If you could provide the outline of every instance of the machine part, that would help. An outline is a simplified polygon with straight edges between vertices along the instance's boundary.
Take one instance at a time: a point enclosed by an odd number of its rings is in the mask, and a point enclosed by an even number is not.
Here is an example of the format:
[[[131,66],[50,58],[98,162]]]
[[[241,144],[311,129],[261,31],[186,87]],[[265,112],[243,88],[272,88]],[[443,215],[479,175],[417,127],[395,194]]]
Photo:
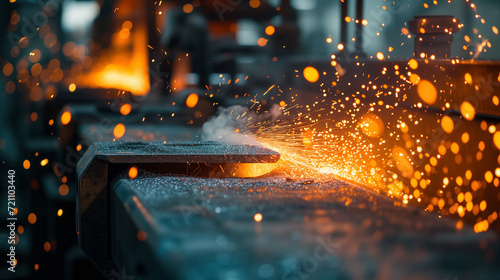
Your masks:
[[[229,279],[267,279],[446,279],[455,275],[494,279],[500,275],[500,270],[496,264],[499,257],[487,258],[479,244],[487,243],[489,250],[498,251],[500,244],[497,236],[491,232],[478,234],[468,227],[457,231],[454,222],[441,219],[435,214],[409,206],[396,206],[391,199],[363,188],[338,180],[316,182],[275,177],[256,179],[211,179],[146,174],[133,180],[121,179],[111,188],[111,230],[109,238],[113,259],[121,270],[140,279]]]
[[[417,16],[409,22],[409,31],[417,36],[414,36],[414,56],[420,58],[425,58],[434,56],[437,59],[447,59],[451,57],[451,43],[453,40],[453,33],[459,32],[460,26],[460,21],[452,16],[433,16],[427,15],[429,16]]]
[[[111,218],[109,214],[109,187],[116,178],[126,176],[131,167],[153,171],[160,174],[176,174],[196,176],[211,176],[218,167],[224,171],[223,164],[252,163],[270,163],[277,162],[280,157],[279,153],[262,147],[252,146],[222,144],[213,142],[172,144],[137,142],[101,142],[94,144],[88,149],[79,162],[77,167],[78,181],[77,204],[77,230],[82,249],[87,254],[106,276],[110,277],[115,269],[113,262],[109,257],[109,223]]]

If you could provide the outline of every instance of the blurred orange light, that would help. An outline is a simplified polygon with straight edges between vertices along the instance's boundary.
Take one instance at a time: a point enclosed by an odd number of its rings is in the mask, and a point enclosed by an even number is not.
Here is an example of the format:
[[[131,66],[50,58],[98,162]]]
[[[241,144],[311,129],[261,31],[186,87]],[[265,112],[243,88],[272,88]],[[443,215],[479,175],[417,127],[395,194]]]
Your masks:
[[[137,234],[137,236],[138,240],[143,241],[145,241],[147,238],[147,233],[144,231],[139,231]]]
[[[436,102],[437,98],[437,93],[436,89],[432,83],[427,80],[424,79],[420,81],[420,82],[417,89],[419,97],[426,103],[430,105],[434,104]]]
[[[269,39],[263,38],[259,38],[257,43],[259,43],[257,44],[261,47],[263,47],[267,44],[268,40]]]
[[[196,106],[199,100],[199,98],[197,94],[195,93],[191,93],[186,100],[186,105],[188,108],[192,108]]]
[[[28,221],[31,225],[32,224],[36,223],[37,219],[37,217],[34,213],[30,213],[28,216]]]
[[[30,161],[28,160],[24,160],[23,165],[24,169],[26,169],[26,170],[30,168]]]
[[[59,194],[62,196],[66,196],[69,192],[69,188],[66,184],[62,184],[59,188]]]
[[[414,59],[410,59],[409,64],[410,68],[414,70],[416,70],[418,67],[418,62]]]
[[[113,135],[118,139],[122,137],[125,133],[125,126],[122,124],[120,123],[116,125],[113,131]]]
[[[463,102],[460,109],[463,117],[466,119],[470,121],[474,119],[475,113],[475,108],[468,102]]]
[[[137,177],[138,173],[138,169],[135,167],[131,167],[128,173],[128,174],[131,179],[135,179]]]
[[[126,103],[127,104],[123,104],[120,108],[120,113],[123,115],[127,115],[131,112],[131,108],[132,109],[130,104]]]
[[[303,71],[304,78],[309,82],[313,83],[318,81],[319,77],[319,73],[314,67],[308,66]]]
[[[444,116],[441,121],[441,125],[444,131],[449,134],[452,132],[453,132],[454,126],[453,120],[448,116]]]
[[[183,7],[183,12],[186,13],[190,13],[192,12],[194,8],[193,5],[188,3],[189,4],[185,4]]]
[[[270,25],[266,27],[265,32],[268,36],[270,36],[274,34],[275,32],[275,27],[271,25]]]
[[[258,8],[260,5],[261,4],[259,0],[250,0],[249,4],[250,6],[250,7],[254,8]]]
[[[61,117],[61,122],[63,125],[67,125],[71,120],[71,116],[72,117],[70,112],[67,111],[63,113]]]
[[[254,215],[254,219],[257,223],[258,222],[262,221],[263,216],[261,215],[263,214],[258,213]]]

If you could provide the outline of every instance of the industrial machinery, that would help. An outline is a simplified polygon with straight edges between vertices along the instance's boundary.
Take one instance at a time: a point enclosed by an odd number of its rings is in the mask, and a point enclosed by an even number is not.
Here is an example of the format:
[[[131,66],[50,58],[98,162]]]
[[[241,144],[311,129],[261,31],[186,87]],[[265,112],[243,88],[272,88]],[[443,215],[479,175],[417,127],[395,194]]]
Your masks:
[[[0,272],[2,279],[494,279],[500,277],[500,191],[500,62],[496,44],[500,42],[492,13],[500,10],[496,1],[448,3],[444,1],[255,0],[109,1],[16,1],[0,4],[9,15],[2,17],[5,35],[1,55],[3,97],[0,140],[1,174],[16,174],[16,229],[2,237],[1,250],[13,251],[2,242],[12,235],[15,240],[15,273],[5,269]]]

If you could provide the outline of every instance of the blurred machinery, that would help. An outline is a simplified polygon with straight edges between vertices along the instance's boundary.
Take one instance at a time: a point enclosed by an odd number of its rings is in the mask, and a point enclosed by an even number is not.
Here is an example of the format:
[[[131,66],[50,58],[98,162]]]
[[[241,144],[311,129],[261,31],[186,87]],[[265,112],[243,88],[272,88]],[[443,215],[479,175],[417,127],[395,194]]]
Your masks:
[[[7,28],[0,63],[5,79],[1,121],[2,175],[12,168],[18,171],[18,215],[25,218],[18,230],[18,274],[1,273],[7,279],[343,279],[459,278],[492,279],[500,276],[499,214],[500,142],[499,106],[500,62],[476,58],[491,46],[484,40],[474,49],[469,43],[472,59],[458,59],[451,46],[464,26],[456,16],[411,14],[398,29],[403,38],[412,38],[412,58],[390,59],[398,39],[385,51],[366,50],[373,40],[365,14],[374,15],[363,1],[241,1],[237,0],[183,1],[57,1],[35,2],[18,0],[0,4],[9,14],[1,20]],[[240,115],[221,116],[234,121],[245,118],[245,126],[263,147],[239,139],[227,145],[208,141],[202,125],[234,105],[248,108]],[[319,5],[312,18],[333,5],[330,21],[339,33],[321,38],[327,46],[311,51],[304,37],[309,27],[304,12],[310,5]],[[396,1],[380,5],[388,24],[405,6]],[[323,162],[326,156],[333,160],[334,172],[307,162]],[[216,141],[227,142],[232,135],[219,135],[210,129]],[[325,134],[332,134],[333,143],[321,144]],[[281,118],[269,117],[278,106]],[[297,161],[308,170],[295,172]],[[77,25],[85,20],[92,25]]]

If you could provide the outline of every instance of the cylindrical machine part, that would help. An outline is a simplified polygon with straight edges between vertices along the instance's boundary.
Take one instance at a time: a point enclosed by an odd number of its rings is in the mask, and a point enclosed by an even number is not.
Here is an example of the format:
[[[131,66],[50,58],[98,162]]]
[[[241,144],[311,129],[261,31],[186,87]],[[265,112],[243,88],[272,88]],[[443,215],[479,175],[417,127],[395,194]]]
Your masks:
[[[413,34],[415,34],[414,41],[414,56],[418,58],[423,58],[432,57],[438,59],[446,59],[451,57],[451,43],[453,40],[453,33],[459,32],[460,26],[459,20],[451,16],[444,15],[442,16],[417,16],[409,22],[409,31]]]

